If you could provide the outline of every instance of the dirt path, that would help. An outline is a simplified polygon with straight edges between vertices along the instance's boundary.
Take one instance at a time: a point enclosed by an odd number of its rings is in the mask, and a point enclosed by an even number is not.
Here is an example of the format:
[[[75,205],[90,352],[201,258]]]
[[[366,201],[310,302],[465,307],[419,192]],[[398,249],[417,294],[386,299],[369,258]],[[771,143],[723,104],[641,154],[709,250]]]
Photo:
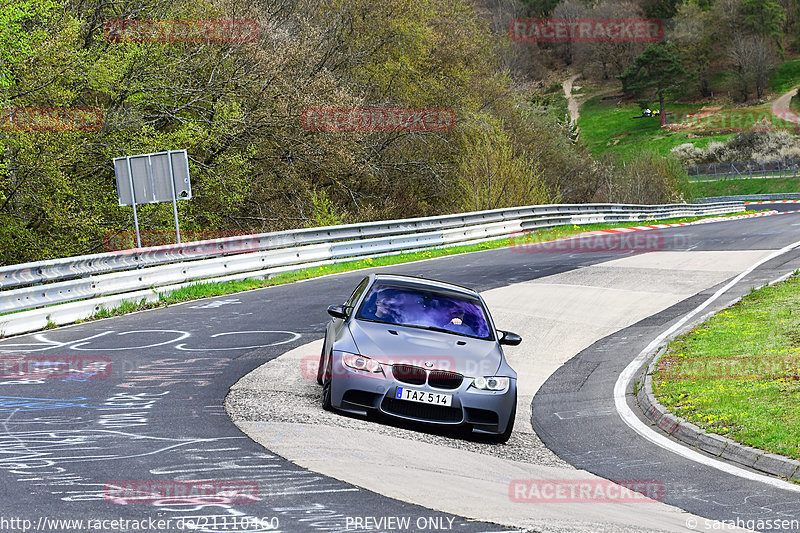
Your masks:
[[[791,99],[798,93],[798,87],[795,88],[781,96],[773,102],[771,109],[772,114],[784,120],[795,124],[800,123],[800,118],[794,111],[790,109],[790,105]]]
[[[580,74],[576,74],[562,83],[565,97],[568,102],[568,110],[570,117],[571,124],[577,123],[579,116],[579,104],[576,99],[572,95],[573,82],[580,77]]]

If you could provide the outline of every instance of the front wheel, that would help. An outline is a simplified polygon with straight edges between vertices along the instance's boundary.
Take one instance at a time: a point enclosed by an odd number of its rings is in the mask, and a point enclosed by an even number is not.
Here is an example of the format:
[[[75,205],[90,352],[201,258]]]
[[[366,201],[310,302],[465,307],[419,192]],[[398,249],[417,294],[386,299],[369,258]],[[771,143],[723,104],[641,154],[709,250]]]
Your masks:
[[[332,377],[332,362],[329,358],[322,377],[322,384],[323,388],[322,393],[322,406],[325,411],[332,411],[331,395]]]
[[[323,386],[323,371],[325,363],[325,341],[324,341],[319,361],[317,373],[316,378],[318,384]]]

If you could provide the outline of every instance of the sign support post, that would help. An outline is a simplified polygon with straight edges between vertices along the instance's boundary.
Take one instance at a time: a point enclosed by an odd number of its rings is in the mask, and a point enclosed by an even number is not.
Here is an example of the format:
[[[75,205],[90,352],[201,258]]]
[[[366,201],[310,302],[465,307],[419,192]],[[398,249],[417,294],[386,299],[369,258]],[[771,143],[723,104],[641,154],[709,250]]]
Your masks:
[[[174,173],[172,163],[172,152],[168,152],[169,179],[171,186],[172,198],[173,210],[176,232],[177,244],[181,244],[181,238],[179,226],[179,222],[177,206],[177,198],[174,180]]]
[[[138,218],[137,204],[148,204],[166,202],[171,202],[175,226],[177,243],[182,244],[177,204],[177,200],[190,200],[192,196],[189,169],[188,155],[186,150],[172,150],[156,153],[136,155],[114,158],[114,165],[119,205],[133,207],[137,247],[141,248],[142,244]]]
[[[141,248],[141,241],[136,204],[135,194],[134,189],[133,179],[129,179],[130,189],[134,218],[135,229],[137,241],[137,248]],[[127,162],[128,176],[132,176],[131,163],[129,157],[126,162]]]

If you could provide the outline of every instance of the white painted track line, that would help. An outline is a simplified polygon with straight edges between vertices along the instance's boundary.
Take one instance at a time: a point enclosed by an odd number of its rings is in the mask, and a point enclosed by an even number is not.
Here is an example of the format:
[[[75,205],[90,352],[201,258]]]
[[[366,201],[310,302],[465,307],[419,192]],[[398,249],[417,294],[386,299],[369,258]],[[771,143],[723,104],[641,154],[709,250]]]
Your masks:
[[[761,259],[742,272],[701,304],[652,341],[623,371],[615,384],[614,397],[616,410],[625,423],[640,435],[649,441],[666,450],[688,459],[717,469],[726,473],[750,480],[764,483],[782,489],[800,493],[800,486],[780,479],[753,472],[707,456],[671,440],[641,421],[627,404],[626,393],[631,381],[650,355],[673,334],[678,331],[710,305],[757,268],[769,261],[791,251],[800,246],[800,240]]]

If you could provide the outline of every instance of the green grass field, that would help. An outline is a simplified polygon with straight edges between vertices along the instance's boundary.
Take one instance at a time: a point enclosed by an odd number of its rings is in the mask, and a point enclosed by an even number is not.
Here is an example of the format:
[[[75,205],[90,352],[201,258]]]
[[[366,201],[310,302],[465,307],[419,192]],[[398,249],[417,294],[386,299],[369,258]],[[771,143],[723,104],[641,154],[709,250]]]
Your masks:
[[[779,65],[772,74],[770,81],[770,85],[773,91],[779,94],[784,94],[800,83],[800,58],[796,58],[785,62]]]
[[[635,103],[618,104],[612,101],[603,101],[601,97],[596,97],[585,102],[580,111],[579,125],[581,130],[581,142],[595,155],[601,155],[607,152],[615,153],[626,160],[632,159],[645,147],[667,156],[673,147],[689,142],[702,149],[711,141],[723,141],[729,139],[734,134],[723,134],[698,137],[696,133],[680,132],[672,132],[661,129],[659,117],[632,118],[641,114],[641,108]],[[669,104],[667,110],[680,115],[696,112],[703,105],[689,105]]]
[[[747,130],[753,128],[756,122],[767,122],[771,128],[794,131],[797,125],[772,117],[770,103],[750,106],[728,105],[718,110],[710,111],[708,117],[695,119],[689,128],[676,131],[661,129],[659,117],[632,118],[641,114],[641,108],[634,102],[618,104],[612,100],[605,101],[599,95],[589,99],[581,106],[579,124],[581,131],[581,141],[595,156],[613,152],[625,160],[630,160],[646,147],[666,156],[673,147],[689,142],[702,149],[711,141],[725,141],[735,134],[734,130]],[[782,62],[775,70],[770,80],[770,86],[776,96],[785,93],[800,83],[800,58]],[[674,113],[667,120],[674,122],[686,122],[685,115],[696,113],[706,106],[719,106],[719,103],[710,102],[694,104],[680,104],[668,102],[665,111]],[[715,75],[712,84],[719,92],[730,83],[732,72],[720,72]],[[800,99],[794,98],[790,104],[790,108],[800,110]],[[655,109],[658,104],[654,100],[650,109]]]
[[[800,393],[800,276],[796,275],[783,283],[754,291],[734,306],[714,316],[690,332],[674,340],[660,360],[654,376],[654,391],[659,401],[673,413],[711,432],[721,434],[747,445],[800,459],[800,408],[797,401]]]
[[[758,179],[726,180],[713,182],[699,183],[690,182],[690,193],[693,198],[740,195],[784,193],[800,192],[800,174],[798,178],[780,178]]]

